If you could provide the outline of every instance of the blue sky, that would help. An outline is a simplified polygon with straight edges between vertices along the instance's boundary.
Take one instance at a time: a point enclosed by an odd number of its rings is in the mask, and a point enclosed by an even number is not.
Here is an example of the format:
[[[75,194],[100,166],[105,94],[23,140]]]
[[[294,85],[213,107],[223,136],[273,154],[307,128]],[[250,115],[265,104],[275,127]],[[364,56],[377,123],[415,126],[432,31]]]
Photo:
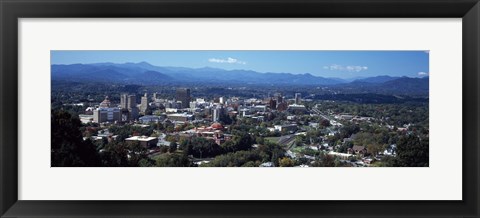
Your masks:
[[[51,51],[51,64],[101,63],[106,62],[118,63],[135,62],[147,62],[153,65],[197,68],[208,67],[220,68],[230,70],[237,69],[252,70],[260,72],[289,73],[298,74],[309,73],[316,76],[344,78],[368,77],[381,75],[398,76],[419,77],[429,75],[429,51],[424,51]]]

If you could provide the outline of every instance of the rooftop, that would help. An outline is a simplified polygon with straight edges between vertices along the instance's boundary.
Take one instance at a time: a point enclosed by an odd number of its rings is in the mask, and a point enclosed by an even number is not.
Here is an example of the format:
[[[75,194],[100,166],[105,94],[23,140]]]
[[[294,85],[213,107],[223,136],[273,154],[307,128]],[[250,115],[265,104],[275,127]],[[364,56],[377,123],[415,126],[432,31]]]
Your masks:
[[[166,116],[170,116],[183,117],[191,117],[194,115],[183,113],[177,113],[173,114],[169,114]]]
[[[149,141],[157,139],[156,137],[139,136],[138,136],[135,136],[125,139],[127,141]]]

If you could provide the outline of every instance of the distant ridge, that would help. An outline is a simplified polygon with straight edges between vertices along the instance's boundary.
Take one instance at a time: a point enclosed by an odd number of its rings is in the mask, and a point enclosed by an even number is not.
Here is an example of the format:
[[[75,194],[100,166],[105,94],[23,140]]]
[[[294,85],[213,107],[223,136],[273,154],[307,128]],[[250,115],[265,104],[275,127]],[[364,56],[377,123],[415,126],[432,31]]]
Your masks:
[[[198,82],[244,84],[259,84],[312,85],[332,85],[344,82],[343,80],[326,78],[312,75],[308,73],[304,74],[278,73],[264,73],[248,70],[227,70],[216,68],[207,67],[194,69],[195,68],[175,67],[161,67],[152,65],[146,62],[139,63],[126,63],[122,64],[108,63],[82,64],[60,65],[52,65],[52,79],[57,80],[68,80],[73,81],[77,80],[84,81],[95,80],[99,81],[108,80],[112,82],[122,82],[144,84],[146,80],[140,77],[148,75],[143,74],[148,71],[156,72],[154,77],[150,78],[149,84],[160,84],[168,82],[172,83],[181,82]],[[95,73],[98,74],[93,77],[87,76]],[[107,72],[109,74],[101,75],[101,72]]]
[[[353,82],[357,82],[374,83],[382,83],[397,79],[402,78],[400,77],[393,77],[385,75],[381,75],[383,76],[378,76],[365,78],[361,79],[354,80]]]
[[[302,74],[280,73],[262,73],[250,70],[227,70],[209,67],[199,68],[175,67],[165,67],[155,66],[145,62],[138,63],[126,63],[122,64],[110,63],[81,64],[59,65],[51,65],[51,72],[52,80],[56,80],[82,82],[103,82],[129,84],[144,85],[178,84],[185,83],[212,84],[219,84],[226,85],[230,84],[243,85],[305,85],[326,86],[334,87],[361,92],[384,93],[407,94],[428,94],[429,86],[428,77],[420,78],[398,77],[393,77],[385,75],[365,78],[359,78],[352,81],[344,79],[315,76],[309,73]]]

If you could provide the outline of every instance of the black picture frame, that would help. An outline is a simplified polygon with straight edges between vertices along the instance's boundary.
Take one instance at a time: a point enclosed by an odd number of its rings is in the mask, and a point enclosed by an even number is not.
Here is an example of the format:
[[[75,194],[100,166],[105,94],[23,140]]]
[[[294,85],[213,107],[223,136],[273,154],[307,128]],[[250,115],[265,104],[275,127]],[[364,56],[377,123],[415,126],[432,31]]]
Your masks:
[[[480,5],[477,0],[220,0],[120,0],[116,1],[72,0],[0,0],[1,30],[0,119],[0,202],[0,217],[238,217],[413,217],[479,217],[479,159],[480,155],[478,147],[479,137],[479,99]],[[463,200],[459,201],[18,201],[18,154],[17,150],[18,134],[18,18],[71,18],[164,17],[211,17],[215,18],[238,17],[278,18],[343,17],[396,18],[400,17],[415,18],[462,18],[463,62],[462,82],[463,118]]]

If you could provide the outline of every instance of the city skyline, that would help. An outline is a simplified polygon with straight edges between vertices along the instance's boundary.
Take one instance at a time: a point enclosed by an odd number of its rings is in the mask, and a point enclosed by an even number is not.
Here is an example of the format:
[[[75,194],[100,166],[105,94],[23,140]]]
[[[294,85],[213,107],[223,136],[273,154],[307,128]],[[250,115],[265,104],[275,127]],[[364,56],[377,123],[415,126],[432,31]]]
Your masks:
[[[429,51],[51,51],[51,167],[429,167]]]
[[[227,70],[250,70],[262,73],[280,73],[303,74],[308,73],[316,76],[347,79],[356,78],[381,76],[385,75],[395,77],[424,77],[429,75],[429,51],[424,51],[51,51],[51,64],[81,64],[104,63],[135,63],[146,62],[155,66],[199,68],[209,67]]]

